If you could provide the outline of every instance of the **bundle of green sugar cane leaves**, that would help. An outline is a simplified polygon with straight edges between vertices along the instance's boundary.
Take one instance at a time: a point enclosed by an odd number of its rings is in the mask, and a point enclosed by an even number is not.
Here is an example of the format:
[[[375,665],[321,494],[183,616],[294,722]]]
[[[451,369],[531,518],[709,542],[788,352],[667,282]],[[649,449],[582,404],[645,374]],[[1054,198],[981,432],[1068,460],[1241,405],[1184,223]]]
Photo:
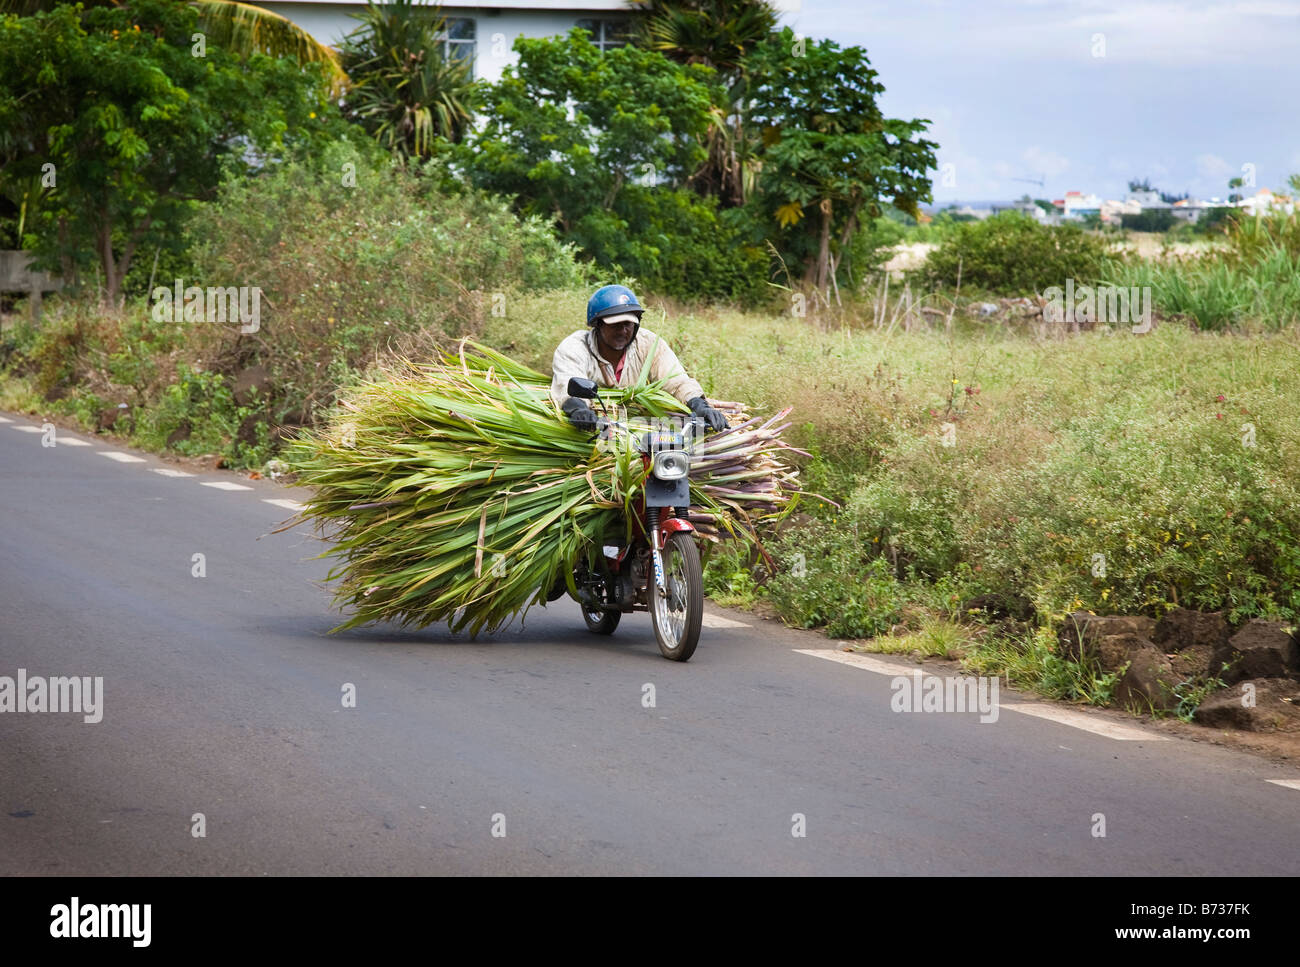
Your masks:
[[[600,399],[612,415],[627,416],[597,436],[573,427],[550,399],[550,378],[485,346],[465,340],[431,364],[399,360],[377,378],[344,392],[329,419],[319,429],[303,431],[286,454],[298,485],[312,489],[298,516],[280,530],[311,520],[332,546],[320,555],[338,558],[326,580],[337,581],[335,604],[352,615],[335,632],[376,620],[419,628],[445,620],[452,631],[494,631],[535,603],[542,603],[558,579],[574,590],[572,570],[582,554],[593,562],[603,545],[628,543],[646,470],[632,433],[668,418],[689,419],[688,407],[646,379],[648,366],[633,386],[600,390]],[[731,538],[750,542],[765,556],[757,529],[788,514],[803,495],[789,454],[804,454],[780,440],[788,408],[764,420],[749,416],[741,404],[713,401],[729,418],[726,430],[690,441],[690,520],[705,542]]]

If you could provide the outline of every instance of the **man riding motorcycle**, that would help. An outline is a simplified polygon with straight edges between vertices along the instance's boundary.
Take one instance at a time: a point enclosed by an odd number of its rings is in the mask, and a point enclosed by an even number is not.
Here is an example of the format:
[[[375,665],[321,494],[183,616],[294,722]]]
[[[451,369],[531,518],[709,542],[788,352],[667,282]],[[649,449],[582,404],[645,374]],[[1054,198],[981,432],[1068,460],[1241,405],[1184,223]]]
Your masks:
[[[576,427],[593,432],[597,429],[596,414],[584,399],[568,396],[567,388],[570,377],[588,378],[605,387],[634,385],[651,350],[655,353],[649,365],[648,380],[664,380],[663,389],[683,402],[715,432],[727,427],[726,415],[709,405],[700,384],[689,377],[666,341],[641,328],[640,320],[644,310],[631,290],[621,285],[607,285],[597,290],[587,304],[587,330],[577,331],[565,338],[556,349],[553,359],[552,398]]]

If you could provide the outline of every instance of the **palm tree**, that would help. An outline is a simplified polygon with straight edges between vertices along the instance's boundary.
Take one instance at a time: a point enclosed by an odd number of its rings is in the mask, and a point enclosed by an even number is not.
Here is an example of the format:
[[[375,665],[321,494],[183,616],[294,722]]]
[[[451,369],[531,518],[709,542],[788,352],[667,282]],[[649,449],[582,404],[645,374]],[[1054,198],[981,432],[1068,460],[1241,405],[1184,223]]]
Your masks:
[[[211,42],[221,45],[242,56],[257,52],[276,57],[289,55],[300,63],[317,62],[325,66],[335,95],[341,94],[349,81],[340,64],[338,54],[330,47],[319,42],[303,28],[283,16],[256,5],[228,0],[193,0],[192,4],[199,12],[199,27]],[[62,0],[0,0],[0,15],[8,14],[29,15],[58,6]],[[119,5],[121,0],[80,0],[85,7]]]
[[[715,68],[725,81],[734,81],[741,71],[744,54],[775,31],[778,16],[775,7],[767,0],[632,0],[642,11],[637,33],[639,43],[681,63],[699,63]]]
[[[632,0],[643,11],[633,35],[639,44],[681,63],[706,65],[717,70],[723,89],[723,103],[714,108],[714,120],[705,146],[708,152],[705,162],[689,181],[702,194],[716,196],[724,206],[742,206],[756,183],[759,164],[756,156],[760,147],[754,132],[745,124],[747,79],[744,56],[775,30],[779,15],[769,0]]]
[[[479,85],[473,81],[470,62],[442,54],[446,26],[439,9],[414,0],[394,0],[380,5],[369,0],[366,12],[356,15],[363,25],[346,37],[341,46],[341,62],[352,82],[345,104],[346,111],[391,151],[401,156],[427,157],[438,137],[454,142],[459,141],[469,126],[478,100]]]

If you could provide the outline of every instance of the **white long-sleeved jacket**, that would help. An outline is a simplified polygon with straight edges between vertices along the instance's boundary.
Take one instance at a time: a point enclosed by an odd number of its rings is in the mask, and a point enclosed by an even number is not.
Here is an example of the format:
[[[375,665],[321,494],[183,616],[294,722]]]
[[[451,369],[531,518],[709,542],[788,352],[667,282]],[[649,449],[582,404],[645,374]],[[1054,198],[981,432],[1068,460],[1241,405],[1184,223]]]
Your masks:
[[[637,382],[641,369],[653,348],[654,354],[647,380],[651,382],[666,378],[663,389],[685,403],[704,394],[700,384],[688,376],[666,341],[643,327],[626,351],[620,379],[615,380],[614,366],[599,356],[592,329],[576,331],[563,340],[554,353],[551,395],[557,406],[561,406],[569,397],[567,390],[568,379],[575,376],[590,379],[603,387],[630,386]]]

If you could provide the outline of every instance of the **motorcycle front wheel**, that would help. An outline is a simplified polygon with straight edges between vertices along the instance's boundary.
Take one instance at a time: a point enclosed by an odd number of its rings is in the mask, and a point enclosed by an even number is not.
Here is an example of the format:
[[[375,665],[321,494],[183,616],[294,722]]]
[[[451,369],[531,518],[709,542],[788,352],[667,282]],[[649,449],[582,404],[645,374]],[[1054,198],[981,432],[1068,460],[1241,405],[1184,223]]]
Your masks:
[[[697,645],[701,628],[703,605],[702,572],[698,550],[690,533],[676,532],[668,536],[662,554],[666,595],[661,595],[651,579],[650,589],[652,622],[661,653],[670,660],[685,662],[691,658]]]

